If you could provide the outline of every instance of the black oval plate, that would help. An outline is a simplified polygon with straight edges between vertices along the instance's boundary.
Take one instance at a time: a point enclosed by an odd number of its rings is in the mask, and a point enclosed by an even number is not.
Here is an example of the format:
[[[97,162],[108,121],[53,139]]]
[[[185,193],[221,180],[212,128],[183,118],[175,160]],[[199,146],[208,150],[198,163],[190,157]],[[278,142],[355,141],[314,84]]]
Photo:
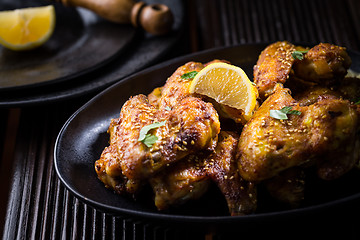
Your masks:
[[[130,26],[126,25],[113,24],[100,18],[90,11],[80,8],[72,8],[63,6],[60,4],[52,4],[55,6],[56,20],[56,24],[53,35],[45,44],[33,50],[20,52],[9,50],[0,45],[0,91],[18,90],[24,88],[37,87],[58,82],[72,80],[101,66],[118,54],[133,40],[136,30]],[[31,7],[51,4],[51,2],[37,1],[24,1],[0,2],[0,10],[7,10],[27,7]]]
[[[136,201],[116,194],[104,187],[103,183],[98,180],[94,168],[94,163],[99,157],[104,147],[108,145],[109,136],[106,132],[110,122],[111,118],[118,117],[121,108],[125,101],[131,96],[142,93],[150,93],[153,88],[163,85],[168,77],[180,66],[189,61],[196,61],[205,62],[215,59],[225,59],[244,69],[248,76],[252,78],[252,69],[260,53],[267,44],[257,44],[255,45],[244,45],[215,49],[181,57],[155,66],[143,71],[116,84],[99,94],[73,114],[63,127],[58,136],[54,153],[55,168],[60,179],[70,191],[83,201],[107,212],[136,216],[169,222],[205,223],[229,223],[250,222],[266,218],[274,218],[287,217],[307,213],[348,202],[360,198],[360,187],[353,186],[349,189],[342,186],[348,181],[359,181],[359,174],[352,174],[331,185],[331,190],[325,185],[318,185],[312,192],[305,205],[301,208],[292,210],[269,207],[261,207],[257,213],[251,215],[232,217],[228,216],[225,202],[216,190],[212,190],[200,200],[189,203],[181,207],[164,212],[159,212],[155,209],[154,204],[150,196],[145,194]],[[352,70],[360,72],[360,57],[358,53],[350,52],[353,62]]]

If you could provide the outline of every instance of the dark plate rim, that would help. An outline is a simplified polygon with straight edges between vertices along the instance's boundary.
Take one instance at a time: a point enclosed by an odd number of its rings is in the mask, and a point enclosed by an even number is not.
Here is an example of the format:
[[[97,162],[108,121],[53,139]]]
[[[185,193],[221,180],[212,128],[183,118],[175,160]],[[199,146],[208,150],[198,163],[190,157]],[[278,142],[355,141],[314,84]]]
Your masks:
[[[143,70],[128,77],[123,80],[112,85],[95,96],[86,103],[75,112],[71,116],[65,123],[58,134],[55,144],[54,151],[54,165],[57,175],[61,181],[69,191],[82,201],[91,205],[103,212],[116,215],[119,214],[132,217],[136,217],[171,223],[184,223],[209,224],[214,223],[218,224],[237,223],[250,223],[261,220],[280,220],[291,217],[303,216],[312,213],[320,212],[326,209],[338,207],[360,199],[360,192],[349,196],[323,203],[299,208],[272,212],[261,213],[257,213],[241,216],[194,216],[174,214],[155,213],[132,210],[111,206],[97,202],[84,196],[71,187],[62,176],[57,161],[57,156],[59,149],[59,143],[64,133],[71,122],[76,118],[78,114],[100,98],[105,95],[114,88],[118,88],[126,84],[136,78],[140,78],[147,75],[149,73],[158,70],[175,63],[187,62],[193,58],[198,58],[205,55],[214,53],[227,49],[236,48],[242,46],[250,46],[269,45],[268,41],[263,43],[247,44],[241,44],[222,47],[218,47],[181,56],[158,64]],[[349,54],[358,56],[360,60],[360,53],[348,49]]]

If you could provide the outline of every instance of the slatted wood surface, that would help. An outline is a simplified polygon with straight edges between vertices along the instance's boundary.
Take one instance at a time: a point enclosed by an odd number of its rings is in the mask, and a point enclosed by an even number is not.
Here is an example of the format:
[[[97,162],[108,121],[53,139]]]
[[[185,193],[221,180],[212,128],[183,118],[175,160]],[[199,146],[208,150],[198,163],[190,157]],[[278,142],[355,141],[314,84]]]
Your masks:
[[[0,140],[1,168],[0,185],[1,197],[0,201],[1,227],[4,239],[229,239],[229,232],[208,231],[188,232],[183,230],[181,226],[171,227],[158,225],[148,221],[134,220],[120,216],[112,216],[94,209],[75,198],[70,192],[66,190],[57,177],[53,165],[53,151],[56,137],[61,127],[72,113],[92,96],[86,96],[80,99],[48,105],[20,108],[0,109]],[[247,43],[271,42],[281,40],[303,43],[331,42],[355,50],[360,51],[360,1],[356,0],[248,0],[185,0],[187,19],[183,43],[186,47],[179,55],[216,47]],[[360,239],[357,227],[359,220],[351,221],[343,215],[339,221],[321,228],[315,225],[309,229],[301,229],[301,226],[293,226],[293,238],[307,236],[305,231],[313,231],[317,237],[341,237],[341,239]],[[277,229],[268,229],[262,236],[280,237],[284,230],[282,225]],[[258,237],[262,230],[254,230],[250,232],[238,232],[236,237]],[[355,209],[353,213],[360,213],[359,209]]]

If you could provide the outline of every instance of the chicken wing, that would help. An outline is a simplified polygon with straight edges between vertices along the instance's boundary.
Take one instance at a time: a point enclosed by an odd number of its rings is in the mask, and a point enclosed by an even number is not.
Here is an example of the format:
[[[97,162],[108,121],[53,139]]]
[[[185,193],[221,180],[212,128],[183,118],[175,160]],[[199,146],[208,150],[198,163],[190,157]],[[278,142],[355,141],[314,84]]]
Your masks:
[[[172,108],[178,105],[183,99],[193,95],[189,91],[190,86],[193,79],[185,79],[181,77],[185,74],[194,71],[198,72],[205,67],[201,62],[189,62],[176,69],[176,71],[169,77],[164,85],[161,90],[161,95],[159,99],[158,98],[158,103],[159,109]]]
[[[233,120],[238,123],[242,123],[245,122],[243,116],[243,111],[224,105],[220,104],[213,100],[205,96],[190,93],[189,90],[192,80],[193,79],[185,79],[181,77],[185,74],[194,71],[198,72],[208,65],[217,62],[224,62],[229,63],[228,61],[216,59],[205,64],[198,62],[189,62],[184,65],[180,67],[169,77],[164,86],[155,89],[148,95],[149,101],[152,105],[158,108],[163,109],[170,109],[177,105],[183,99],[190,96],[198,97],[207,102],[211,102],[217,111],[220,117]]]
[[[327,169],[326,171],[319,170],[319,176],[325,179],[333,179],[338,177],[353,167],[355,162],[354,156],[344,157],[338,157],[346,151],[353,150],[355,136],[358,129],[358,114],[355,107],[348,101],[334,96],[318,96],[315,103],[305,106],[300,106],[298,102],[291,96],[288,89],[278,88],[262,105],[242,131],[238,147],[238,163],[241,176],[247,180],[252,181],[259,181],[273,177],[282,171],[286,169],[304,164],[319,164],[321,169],[321,165]],[[269,115],[270,110],[279,110],[286,106],[290,106],[293,110],[300,111],[300,115],[288,115],[289,119],[285,120],[279,120]]]
[[[189,97],[182,100],[177,107],[169,111],[158,111],[154,106],[150,105],[147,99],[144,95],[139,95],[132,98],[125,103],[120,114],[120,119],[118,123],[118,138],[116,143],[120,157],[120,163],[123,174],[130,179],[144,179],[150,177],[167,165],[180,159],[196,151],[203,150],[212,150],[216,146],[217,136],[220,131],[220,123],[216,112],[212,105],[197,98]],[[153,136],[156,136],[157,140],[151,147],[147,147],[143,142],[138,141],[140,132],[143,127],[155,123],[165,121],[164,125],[152,130]]]
[[[235,154],[238,138],[236,134],[229,132],[221,131],[219,135],[219,140],[214,152],[209,154],[199,153],[195,155],[190,155],[173,165],[167,171],[163,171],[150,179],[150,182],[155,194],[155,204],[160,211],[174,205],[181,204],[191,199],[196,199],[203,195],[209,186],[210,180],[215,182],[226,199],[229,211],[231,215],[239,215],[248,214],[254,212],[256,208],[256,188],[255,184],[243,180],[238,173],[235,158]]]
[[[192,153],[199,151],[213,150],[216,146],[218,133],[220,132],[220,124],[217,113],[210,103],[206,103],[197,98],[189,97],[182,100],[177,107],[170,111],[160,111],[150,104],[145,95],[138,95],[128,100],[123,106],[119,118],[113,119],[109,127],[110,139],[110,146],[106,148],[100,158],[95,164],[95,168],[99,178],[107,186],[120,193],[126,190],[127,192],[134,193],[145,179],[151,177],[165,167]],[[153,145],[149,146],[138,140],[142,128],[151,124],[163,121],[163,125],[149,131],[150,136],[156,136],[156,140]]]
[[[327,43],[320,43],[312,48],[304,55],[303,59],[297,59],[294,63],[293,69],[296,76],[306,81],[314,82],[323,85],[328,85],[335,82],[335,81],[343,79],[347,72],[347,70],[351,64],[351,59],[347,53],[345,48],[331,44]]]
[[[221,131],[219,135],[219,141],[214,153],[209,156],[206,161],[206,167],[207,175],[215,182],[226,199],[229,211],[232,216],[248,214],[253,213],[257,207],[257,192],[255,183],[246,181],[240,176],[235,159],[237,143],[238,143],[238,135],[232,132]]]
[[[105,148],[102,153],[100,159],[95,162],[95,170],[97,174],[99,179],[104,183],[105,187],[112,189],[118,194],[128,194],[134,197],[137,192],[142,188],[143,182],[136,180],[131,180],[125,177],[122,173],[119,163],[117,148],[115,144],[114,144]]]
[[[190,155],[173,165],[165,171],[161,171],[160,173],[149,179],[155,195],[154,202],[158,210],[164,210],[169,208],[172,206],[178,206],[192,199],[198,199],[207,191],[210,184],[210,178],[208,177],[204,168],[205,163],[205,159],[196,155]]]
[[[315,85],[320,84],[326,86],[343,79],[347,71],[351,64],[351,60],[345,48],[326,43],[321,43],[308,50],[301,46],[295,46],[288,42],[284,41],[274,43],[265,48],[260,55],[256,65],[254,67],[254,81],[258,89],[261,99],[264,100],[273,93],[276,85],[279,84],[283,85],[287,82],[289,88],[298,92],[302,89],[306,89]],[[301,58],[297,58],[292,55],[296,51],[300,51]]]
[[[289,77],[290,72],[294,61],[292,54],[295,50],[295,46],[287,41],[283,41],[274,43],[265,48],[261,53],[256,64],[253,69],[254,81],[258,90],[260,98],[264,100],[270,95],[274,92],[275,86],[278,84],[284,84]]]

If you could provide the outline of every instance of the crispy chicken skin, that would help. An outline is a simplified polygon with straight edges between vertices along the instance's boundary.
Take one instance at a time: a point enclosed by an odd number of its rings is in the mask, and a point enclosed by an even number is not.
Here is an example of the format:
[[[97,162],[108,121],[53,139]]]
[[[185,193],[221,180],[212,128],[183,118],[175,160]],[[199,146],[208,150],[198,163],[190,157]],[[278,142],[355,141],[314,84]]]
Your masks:
[[[261,53],[256,64],[253,69],[254,81],[258,90],[260,98],[264,100],[265,99],[274,92],[275,86],[279,83],[284,84],[289,77],[289,76],[294,60],[292,56],[292,52],[295,51],[295,46],[287,41],[283,41],[274,43],[265,48]]]
[[[145,179],[150,177],[167,165],[180,159],[196,151],[203,150],[213,150],[217,141],[217,136],[220,131],[220,123],[216,112],[212,105],[197,98],[189,97],[182,100],[177,107],[169,111],[158,111],[154,106],[150,105],[145,95],[137,95],[126,102],[121,110],[117,132],[118,136],[116,144],[118,148],[120,163],[123,174],[130,179]],[[143,127],[153,123],[165,121],[165,125],[152,131],[151,134],[157,135],[158,140],[150,147],[145,146],[144,143],[138,141],[140,131]]]
[[[113,189],[118,193],[136,193],[146,180],[167,165],[180,159],[195,151],[209,151],[215,148],[217,141],[217,135],[221,129],[217,113],[210,103],[206,103],[198,98],[191,97],[186,87],[191,81],[181,80],[181,75],[187,72],[200,69],[204,67],[201,63],[191,62],[179,68],[168,80],[166,85],[155,89],[147,97],[141,94],[131,98],[124,104],[119,117],[112,119],[108,130],[110,136],[109,147],[105,148],[100,158],[95,164],[95,169],[100,180],[108,187]],[[166,121],[165,125],[150,132],[158,137],[158,141],[150,148],[138,141],[141,128],[152,123]],[[164,106],[159,109],[160,102]],[[167,100],[171,101],[168,105]],[[164,95],[162,89],[165,89]]]
[[[129,194],[133,196],[142,188],[143,182],[135,180],[131,180],[125,177],[122,173],[119,163],[117,148],[115,144],[114,144],[105,148],[102,153],[100,159],[95,162],[95,169],[99,179],[104,183],[107,188],[113,189],[116,193],[121,194]]]
[[[291,55],[295,50],[302,51],[307,50],[300,46],[296,46],[286,41],[272,43],[262,51],[254,68],[254,81],[258,89],[260,98],[264,100],[273,93],[276,85],[280,83],[284,85],[289,80],[289,86],[295,86],[294,89],[298,90],[303,88],[307,89],[315,84],[320,84],[326,86],[344,78],[351,64],[351,60],[344,47],[341,47],[327,43],[320,43],[309,50],[303,55],[303,59],[296,59]]]
[[[193,79],[182,79],[182,75],[189,72],[196,71],[198,72],[208,65],[217,62],[224,62],[229,63],[228,61],[216,59],[205,64],[198,62],[189,62],[182,66],[177,69],[168,79],[165,85],[162,87],[155,88],[148,96],[150,104],[151,104],[157,108],[164,109],[170,109],[175,106],[184,98],[191,96],[197,97],[202,99],[207,102],[211,102],[217,111],[220,117],[224,118],[231,119],[238,123],[242,123],[246,122],[243,117],[243,111],[224,105],[219,104],[215,101],[207,97],[189,93],[189,88]]]
[[[239,136],[233,132],[221,131],[219,135],[219,141],[214,153],[209,156],[206,161],[206,170],[208,175],[217,185],[225,197],[229,211],[232,216],[249,214],[255,211],[257,207],[257,191],[256,186],[254,183],[246,181],[240,176],[235,159],[238,140]]]
[[[178,105],[181,101],[183,99],[192,95],[189,90],[191,84],[191,80],[187,79],[183,79],[181,76],[186,73],[194,71],[199,71],[204,68],[203,64],[199,62],[188,62],[182,66],[177,69],[167,80],[165,84],[161,90],[161,95],[158,101],[158,105],[160,109],[172,108]]]
[[[333,179],[339,177],[353,167],[357,159],[351,156],[347,157],[338,157],[347,152],[352,150],[350,146],[354,146],[354,141],[356,133],[358,129],[358,114],[355,107],[351,105],[349,101],[333,96],[318,96],[315,103],[305,106],[300,106],[298,102],[291,96],[289,90],[284,88],[278,87],[273,95],[266,100],[254,115],[252,119],[246,124],[241,134],[238,147],[238,165],[242,177],[249,181],[261,181],[275,176],[282,171],[295,166],[299,166],[303,164],[319,164],[319,176],[324,179]],[[281,109],[286,106],[291,106],[293,110],[301,111],[301,116],[288,114],[289,120],[279,120],[269,116],[270,109],[275,110]]]
[[[166,171],[162,171],[158,174],[151,178],[149,180],[155,194],[154,202],[158,210],[164,210],[174,206],[180,205],[192,199],[198,199],[206,192],[210,184],[210,178],[208,177],[204,168],[205,163],[205,159],[195,155],[190,155],[171,166]]]
[[[216,147],[218,133],[220,132],[220,123],[216,112],[212,105],[204,102],[198,98],[190,97],[184,99],[180,102],[179,106],[170,111],[160,111],[150,105],[145,95],[137,95],[128,100],[124,105],[120,113],[120,117],[112,120],[108,131],[110,135],[110,146],[105,148],[100,158],[95,164],[95,169],[99,178],[108,187],[113,188],[116,192],[120,193],[124,191],[135,194],[144,181],[168,165],[194,152],[201,151],[211,151]],[[159,139],[150,147],[148,147],[138,140],[141,128],[147,125],[165,120],[165,125],[151,131]]]
[[[183,79],[181,75],[194,71],[198,72],[208,65],[212,63],[219,62],[228,62],[223,60],[218,60],[216,59],[205,64],[198,62],[189,62],[178,68],[176,70],[167,80],[164,86],[160,88],[155,89],[148,97],[152,99],[151,103],[155,106],[158,106],[159,109],[171,108],[178,105],[182,99],[191,96],[195,96],[189,92],[190,84],[191,86],[192,79]],[[155,99],[157,102],[153,103]],[[200,97],[199,95],[195,97]]]
[[[161,172],[150,179],[150,182],[155,194],[155,204],[160,211],[168,208],[173,205],[181,204],[191,199],[196,199],[202,196],[209,186],[210,180],[215,182],[226,199],[229,211],[232,216],[247,214],[254,212],[256,208],[256,188],[255,184],[246,181],[242,179],[237,170],[235,159],[235,153],[238,140],[238,135],[231,132],[221,131],[219,135],[219,140],[214,152],[208,154],[200,153],[195,155],[191,155],[171,166],[169,170]]]
[[[296,60],[293,67],[295,74],[297,77],[306,81],[314,82],[323,85],[327,85],[332,83],[340,79],[343,79],[347,72],[347,70],[351,64],[351,59],[347,53],[345,48],[327,43],[320,43],[309,50],[304,56],[303,60]]]

